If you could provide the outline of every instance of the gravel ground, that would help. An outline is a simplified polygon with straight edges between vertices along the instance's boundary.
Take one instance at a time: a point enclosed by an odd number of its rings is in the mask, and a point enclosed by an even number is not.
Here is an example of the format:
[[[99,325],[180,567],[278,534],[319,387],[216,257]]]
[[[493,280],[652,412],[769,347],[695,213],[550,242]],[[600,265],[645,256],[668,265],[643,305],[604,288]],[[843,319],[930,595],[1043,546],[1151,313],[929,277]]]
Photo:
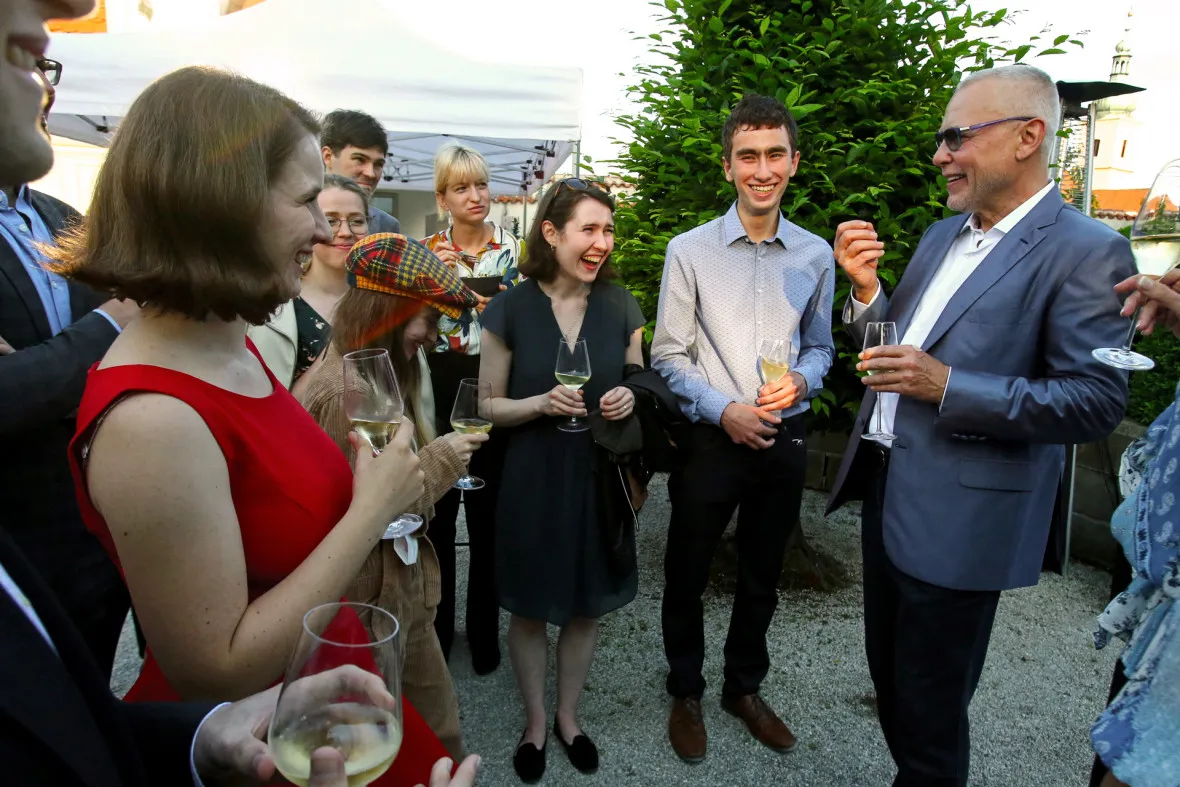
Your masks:
[[[785,757],[760,746],[718,704],[724,640],[732,598],[711,590],[706,599],[707,680],[711,683],[703,704],[710,737],[708,760],[692,767],[676,759],[665,737],[669,702],[662,686],[665,674],[659,620],[663,549],[669,509],[664,481],[657,477],[640,521],[640,594],[634,603],[604,619],[599,647],[582,704],[582,724],[600,747],[603,766],[597,776],[583,776],[571,767],[551,735],[545,785],[675,786],[714,785],[849,787],[890,784],[894,771],[871,706],[872,688],[862,650],[858,516],[847,508],[827,520],[822,517],[824,497],[811,491],[805,495],[803,521],[810,542],[848,567],[854,581],[849,588],[830,594],[784,592],[770,633],[771,669],[762,694],[800,737],[799,748]],[[1075,562],[1067,579],[1047,574],[1036,587],[1003,594],[986,666],[972,709],[973,749],[971,784],[998,787],[1078,787],[1086,783],[1091,760],[1087,729],[1103,707],[1116,652],[1096,652],[1089,642],[1094,616],[1107,603],[1109,574]],[[492,675],[480,678],[473,674],[463,638],[459,637],[452,660],[468,749],[482,754],[481,785],[517,785],[510,757],[524,724],[508,660]],[[124,692],[139,670],[132,636],[125,630],[112,687]],[[549,675],[549,708],[553,708],[553,675]],[[466,551],[460,550],[460,574],[464,573]]]

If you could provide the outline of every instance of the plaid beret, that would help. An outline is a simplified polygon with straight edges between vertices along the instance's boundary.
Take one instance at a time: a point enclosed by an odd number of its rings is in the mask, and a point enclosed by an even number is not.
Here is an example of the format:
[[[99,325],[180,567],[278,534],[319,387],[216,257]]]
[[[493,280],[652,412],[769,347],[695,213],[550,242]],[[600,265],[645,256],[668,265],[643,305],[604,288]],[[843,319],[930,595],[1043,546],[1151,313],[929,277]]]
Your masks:
[[[404,235],[392,233],[378,233],[367,236],[353,246],[349,253],[346,266],[348,284],[356,288],[403,296],[429,304],[447,316],[457,319],[465,309],[475,307],[478,302],[474,293],[465,286],[458,275],[424,245]]]

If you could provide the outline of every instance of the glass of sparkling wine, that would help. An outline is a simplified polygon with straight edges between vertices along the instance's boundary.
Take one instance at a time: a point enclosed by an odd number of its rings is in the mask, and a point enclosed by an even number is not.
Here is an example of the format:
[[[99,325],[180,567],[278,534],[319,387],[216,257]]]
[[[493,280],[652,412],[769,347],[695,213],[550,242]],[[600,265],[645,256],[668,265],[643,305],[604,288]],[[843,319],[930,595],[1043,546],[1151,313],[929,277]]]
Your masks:
[[[868,322],[863,346],[864,350],[880,346],[893,346],[898,344],[897,326],[895,322]],[[882,420],[882,395],[878,395],[874,406],[875,422],[875,428],[870,432],[862,433],[861,438],[877,441],[893,440],[895,436],[884,431]],[[875,371],[869,370],[866,374],[873,375]]]
[[[572,345],[563,338],[559,342],[555,373],[556,381],[571,391],[579,391],[591,378],[591,368],[585,339],[578,338]],[[576,416],[572,416],[567,420],[560,422],[557,428],[562,431],[573,432],[585,431],[589,428],[587,424]]]
[[[464,434],[486,434],[492,429],[493,423],[491,419],[491,384],[472,378],[466,378],[461,380],[451,414],[450,423],[455,431]],[[457,480],[453,487],[464,490],[476,490],[485,487],[485,481],[467,472]]]
[[[1133,224],[1130,235],[1131,246],[1137,269],[1140,274],[1160,278],[1180,262],[1180,158],[1170,162],[1159,172]],[[1131,371],[1145,371],[1155,367],[1154,360],[1131,350],[1140,311],[1136,308],[1122,348],[1096,348],[1092,353],[1095,358],[1110,366]]]
[[[343,358],[344,396],[344,409],[353,429],[368,441],[376,455],[386,448],[399,427],[404,411],[404,404],[388,352],[384,349],[367,349],[346,354]],[[420,528],[424,522],[419,515],[403,514],[388,526],[383,539],[393,539],[409,535]]]
[[[763,384],[779,381],[790,372],[790,357],[792,345],[789,340],[777,339],[767,339],[760,342],[759,357],[759,373]]]
[[[397,649],[398,621],[384,609],[362,604],[332,603],[315,607],[304,616],[301,636],[292,654],[269,729],[268,745],[278,770],[289,782],[305,787],[309,783],[312,753],[324,748],[336,749],[344,759],[348,787],[359,787],[375,781],[387,770],[399,752],[402,741],[401,667]],[[357,641],[357,635],[364,631],[358,618],[368,621],[372,630],[393,632],[379,639],[363,634],[369,641]]]

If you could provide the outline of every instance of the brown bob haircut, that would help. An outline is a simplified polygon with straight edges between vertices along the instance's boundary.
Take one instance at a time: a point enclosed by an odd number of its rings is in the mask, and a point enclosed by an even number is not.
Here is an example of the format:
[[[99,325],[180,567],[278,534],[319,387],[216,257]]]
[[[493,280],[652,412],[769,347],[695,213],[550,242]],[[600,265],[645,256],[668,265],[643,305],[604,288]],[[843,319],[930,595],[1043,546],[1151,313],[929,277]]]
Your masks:
[[[426,424],[415,411],[420,395],[422,382],[417,359],[405,359],[403,341],[407,323],[429,305],[421,301],[403,296],[350,287],[337,304],[332,321],[332,344],[341,355],[364,349],[384,349],[388,351],[403,398],[406,414],[413,419],[419,448],[434,440],[434,424]]]
[[[613,199],[598,183],[576,179],[568,179],[557,182],[541,199],[536,217],[527,237],[525,256],[519,266],[520,274],[543,282],[549,282],[557,275],[558,263],[553,249],[543,236],[543,224],[548,221],[562,233],[572,218],[578,204],[586,199],[592,199],[608,207],[613,214],[615,207]],[[612,267],[609,255],[597,272],[596,281],[608,281],[616,275]]]
[[[62,238],[51,253],[58,271],[103,292],[197,320],[213,315],[225,321],[239,318],[261,325],[276,308],[293,296],[288,278],[264,254],[261,240],[269,190],[299,143],[308,135],[319,135],[319,122],[311,112],[277,90],[236,74],[205,67],[185,67],[155,81],[134,101],[116,134],[97,180],[92,205],[80,229]]]

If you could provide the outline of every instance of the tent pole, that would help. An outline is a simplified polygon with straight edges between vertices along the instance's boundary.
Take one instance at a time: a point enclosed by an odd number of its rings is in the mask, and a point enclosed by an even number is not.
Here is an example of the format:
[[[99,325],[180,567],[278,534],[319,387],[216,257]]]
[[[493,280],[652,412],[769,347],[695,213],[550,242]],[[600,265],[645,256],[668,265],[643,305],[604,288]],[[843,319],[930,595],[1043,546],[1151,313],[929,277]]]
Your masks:
[[[580,177],[580,171],[581,167],[580,162],[581,157],[580,150],[580,139],[574,142],[573,163],[573,177]]]

